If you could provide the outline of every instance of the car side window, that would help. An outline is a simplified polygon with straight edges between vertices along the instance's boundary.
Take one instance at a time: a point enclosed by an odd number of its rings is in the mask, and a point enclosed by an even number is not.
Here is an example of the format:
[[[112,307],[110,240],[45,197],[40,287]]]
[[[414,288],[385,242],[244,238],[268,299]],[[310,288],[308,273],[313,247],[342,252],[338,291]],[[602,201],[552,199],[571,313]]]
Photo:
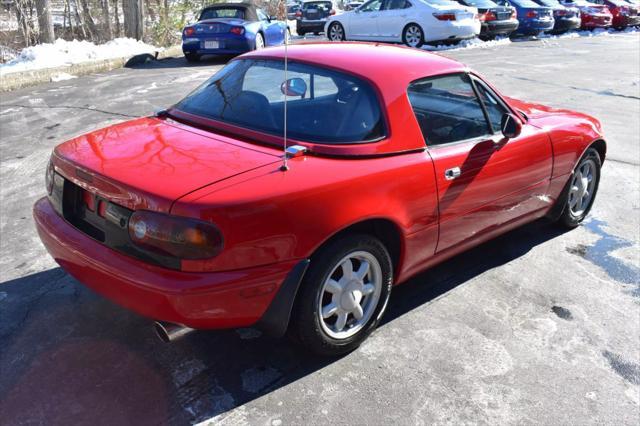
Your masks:
[[[469,76],[464,73],[444,76],[427,78],[411,83],[408,88],[408,98],[420,127],[427,145],[438,145],[466,140],[491,135],[491,130],[485,116],[481,105],[473,89]]]
[[[383,1],[381,0],[370,0],[370,1],[366,3],[358,9],[362,12],[373,12],[378,11],[380,10],[383,3]]]
[[[269,19],[267,15],[260,9],[256,9],[257,15],[259,19],[259,20],[264,21],[269,21]]]
[[[386,0],[383,9],[386,10],[398,10],[407,8],[411,6],[409,2],[406,0]]]
[[[504,114],[508,112],[499,100],[499,98],[483,84],[474,79],[474,81],[480,98],[486,110],[494,132],[499,132],[501,129],[501,121]]]

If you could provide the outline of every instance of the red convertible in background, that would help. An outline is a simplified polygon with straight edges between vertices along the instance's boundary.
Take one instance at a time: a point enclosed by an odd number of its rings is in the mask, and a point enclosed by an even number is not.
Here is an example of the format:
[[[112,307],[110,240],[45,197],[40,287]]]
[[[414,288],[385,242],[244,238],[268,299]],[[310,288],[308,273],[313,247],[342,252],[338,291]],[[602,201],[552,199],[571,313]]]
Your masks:
[[[157,324],[167,339],[190,330],[256,326],[277,336],[287,332],[317,354],[340,354],[354,349],[372,332],[385,311],[391,288],[431,266],[520,225],[545,216],[570,228],[578,225],[593,206],[606,149],[599,121],[586,115],[506,98],[478,75],[456,61],[412,48],[356,43],[292,45],[289,49],[288,80],[283,80],[284,48],[265,49],[238,57],[183,100],[160,114],[122,123],[72,139],[54,149],[46,175],[48,196],[35,203],[34,215],[40,237],[52,256],[68,273],[106,297],[145,316],[174,325]],[[287,100],[288,167],[283,167],[284,96]]]

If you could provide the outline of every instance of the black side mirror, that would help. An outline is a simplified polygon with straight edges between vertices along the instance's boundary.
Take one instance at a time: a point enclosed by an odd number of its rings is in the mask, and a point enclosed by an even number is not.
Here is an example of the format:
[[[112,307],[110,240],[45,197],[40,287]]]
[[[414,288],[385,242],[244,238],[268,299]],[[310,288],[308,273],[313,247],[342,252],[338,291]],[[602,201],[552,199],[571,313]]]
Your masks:
[[[502,117],[501,122],[501,129],[502,133],[505,138],[510,139],[515,138],[519,136],[522,130],[522,123],[513,115],[509,113],[505,113]]]

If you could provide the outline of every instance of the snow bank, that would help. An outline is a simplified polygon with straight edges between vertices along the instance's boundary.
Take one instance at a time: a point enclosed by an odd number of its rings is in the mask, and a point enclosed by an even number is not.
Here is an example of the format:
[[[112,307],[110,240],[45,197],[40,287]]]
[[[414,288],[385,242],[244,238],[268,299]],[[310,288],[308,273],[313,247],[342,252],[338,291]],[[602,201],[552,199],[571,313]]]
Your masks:
[[[472,49],[483,48],[481,49],[491,48],[511,43],[511,40],[508,38],[504,38],[488,41],[483,41],[477,38],[472,38],[474,39],[464,40],[455,45],[438,45],[434,46],[430,45],[423,45],[422,49],[430,51],[441,51],[459,49]]]
[[[118,38],[104,44],[96,45],[87,41],[67,41],[59,38],[52,44],[41,44],[23,49],[16,58],[0,66],[0,75],[23,71],[49,68],[70,65],[89,61],[132,56],[145,53],[152,53],[163,49],[129,38]]]

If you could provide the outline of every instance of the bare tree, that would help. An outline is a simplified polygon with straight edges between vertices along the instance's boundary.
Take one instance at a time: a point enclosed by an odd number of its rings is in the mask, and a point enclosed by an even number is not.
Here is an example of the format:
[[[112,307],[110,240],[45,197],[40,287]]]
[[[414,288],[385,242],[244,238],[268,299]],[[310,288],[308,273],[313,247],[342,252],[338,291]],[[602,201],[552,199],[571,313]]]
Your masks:
[[[121,33],[120,21],[119,14],[119,10],[118,6],[119,4],[119,0],[115,0],[113,1],[114,5],[114,9],[115,27],[115,35],[116,37],[120,37]]]
[[[108,40],[113,39],[113,33],[111,25],[109,5],[109,0],[100,0],[101,5],[103,30],[103,36]]]
[[[98,36],[98,30],[94,20],[90,12],[90,9],[87,0],[80,0],[80,4],[82,11],[82,15],[84,24],[91,39],[96,39]]]
[[[37,13],[39,29],[39,43],[53,43],[55,39],[54,31],[51,13],[51,9],[50,0],[35,0],[35,5]]]
[[[142,39],[144,34],[143,27],[143,0],[123,0],[124,29],[126,37],[133,38],[140,40]]]
[[[30,46],[35,44],[35,32],[31,18],[31,10],[32,6],[30,0],[16,0],[14,4],[14,8],[19,26],[22,35],[24,40],[25,46]]]

